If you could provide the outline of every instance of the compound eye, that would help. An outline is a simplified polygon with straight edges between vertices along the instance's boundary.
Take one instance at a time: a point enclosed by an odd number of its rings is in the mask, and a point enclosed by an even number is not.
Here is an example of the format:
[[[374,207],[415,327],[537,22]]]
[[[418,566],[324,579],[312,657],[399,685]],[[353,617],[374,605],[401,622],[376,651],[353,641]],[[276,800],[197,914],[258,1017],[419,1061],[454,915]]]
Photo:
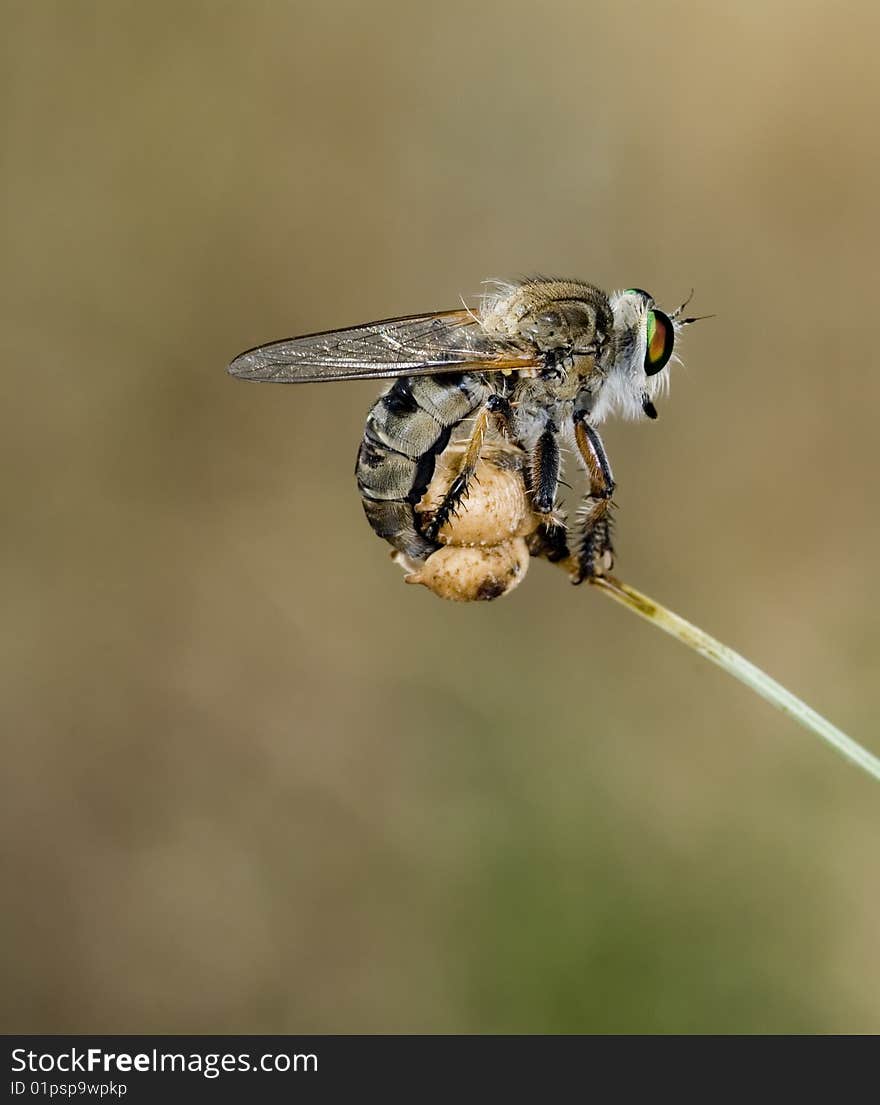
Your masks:
[[[647,314],[647,343],[644,367],[646,375],[651,376],[662,370],[668,362],[673,352],[675,336],[673,324],[669,317],[659,310],[650,310]]]

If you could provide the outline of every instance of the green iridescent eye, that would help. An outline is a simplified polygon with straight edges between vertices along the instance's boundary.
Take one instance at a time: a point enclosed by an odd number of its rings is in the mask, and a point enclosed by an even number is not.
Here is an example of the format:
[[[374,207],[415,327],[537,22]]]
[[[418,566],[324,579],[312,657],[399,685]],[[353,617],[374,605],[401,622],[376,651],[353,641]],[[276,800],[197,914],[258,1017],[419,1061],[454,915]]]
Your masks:
[[[647,312],[647,342],[644,366],[645,373],[649,376],[655,374],[664,368],[672,355],[675,337],[673,324],[669,317],[659,310],[654,309]]]

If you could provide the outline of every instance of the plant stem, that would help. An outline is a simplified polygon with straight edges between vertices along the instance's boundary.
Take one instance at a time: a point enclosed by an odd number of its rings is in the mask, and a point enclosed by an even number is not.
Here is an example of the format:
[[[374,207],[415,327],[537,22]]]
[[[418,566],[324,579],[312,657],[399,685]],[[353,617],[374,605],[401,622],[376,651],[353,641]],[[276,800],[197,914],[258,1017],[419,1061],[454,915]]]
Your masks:
[[[880,760],[867,750],[742,656],[657,602],[611,576],[592,578],[589,583],[717,665],[832,746],[836,750],[876,779],[880,780]]]

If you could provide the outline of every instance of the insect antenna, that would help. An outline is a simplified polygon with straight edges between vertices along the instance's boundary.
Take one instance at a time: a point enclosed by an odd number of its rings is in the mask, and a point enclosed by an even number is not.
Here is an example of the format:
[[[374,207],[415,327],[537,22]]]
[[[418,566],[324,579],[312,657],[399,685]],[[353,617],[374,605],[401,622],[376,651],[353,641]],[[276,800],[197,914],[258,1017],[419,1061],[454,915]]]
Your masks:
[[[692,299],[694,294],[693,287],[685,300],[668,316],[675,322],[677,327],[683,327],[708,318],[717,317],[714,315],[697,316],[680,319],[680,316]]]
[[[671,313],[669,317],[674,320],[678,318],[693,298],[694,292],[694,288],[692,288],[684,301],[673,311]]]

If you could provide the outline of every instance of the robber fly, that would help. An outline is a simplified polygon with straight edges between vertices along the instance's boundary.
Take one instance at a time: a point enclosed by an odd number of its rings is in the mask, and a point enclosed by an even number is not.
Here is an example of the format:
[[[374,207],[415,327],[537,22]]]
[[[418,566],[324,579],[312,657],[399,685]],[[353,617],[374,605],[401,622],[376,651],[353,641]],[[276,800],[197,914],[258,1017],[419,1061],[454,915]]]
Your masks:
[[[410,560],[423,561],[439,548],[438,534],[467,495],[486,433],[494,429],[527,454],[526,480],[534,511],[544,519],[530,546],[533,555],[570,562],[575,583],[608,571],[613,563],[610,514],[615,481],[597,426],[610,413],[657,418],[654,400],[666,381],[677,332],[696,319],[680,317],[686,303],[666,315],[647,292],[635,288],[609,295],[589,283],[538,277],[511,284],[493,284],[475,312],[467,308],[398,318],[273,342],[239,354],[227,369],[233,376],[252,381],[291,383],[380,378],[395,380],[369,411],[355,470],[366,516],[375,532]],[[437,459],[467,420],[473,420],[457,473],[441,503],[428,519],[415,510],[431,481]],[[561,468],[561,443],[572,444],[584,467],[589,489],[577,517],[568,525],[555,508]]]

